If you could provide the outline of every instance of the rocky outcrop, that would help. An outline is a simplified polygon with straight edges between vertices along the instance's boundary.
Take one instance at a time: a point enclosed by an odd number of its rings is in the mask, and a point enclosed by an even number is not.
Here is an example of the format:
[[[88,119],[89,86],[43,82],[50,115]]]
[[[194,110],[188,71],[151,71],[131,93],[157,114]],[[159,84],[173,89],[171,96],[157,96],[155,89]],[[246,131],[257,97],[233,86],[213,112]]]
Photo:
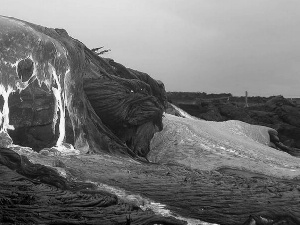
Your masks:
[[[186,103],[185,104],[183,98],[177,102],[173,100],[174,103],[192,115],[204,120],[215,121],[238,120],[252,124],[267,126],[275,129],[280,140],[280,144],[275,144],[273,147],[286,151],[295,156],[298,156],[300,151],[300,108],[293,102],[280,96],[274,96],[276,97],[264,98],[260,98],[256,97],[249,102],[249,107],[245,107],[245,104],[241,101],[232,97],[226,98],[220,97],[216,99],[197,99],[197,102],[192,104]]]
[[[84,91],[94,110],[103,122],[116,136],[139,156],[145,157],[150,150],[149,145],[154,133],[163,129],[162,119],[162,114],[165,108],[166,98],[164,87],[162,83],[154,80],[148,75],[144,73],[128,69],[112,60],[109,60],[109,64],[118,76],[122,79],[121,82],[117,80],[110,80],[106,78],[84,78]]]
[[[100,57],[79,41],[70,37],[65,30],[47,28],[12,18],[0,17],[1,30],[0,35],[0,79],[0,93],[3,98],[0,104],[2,110],[0,114],[1,126],[2,131],[9,134],[14,144],[30,147],[37,151],[55,146],[60,150],[72,145],[82,153],[106,153],[128,155],[132,157],[145,157],[149,151],[149,144],[152,137],[155,132],[162,129],[162,114],[165,108],[166,94],[163,84],[151,78],[148,74],[127,68],[119,63]]]

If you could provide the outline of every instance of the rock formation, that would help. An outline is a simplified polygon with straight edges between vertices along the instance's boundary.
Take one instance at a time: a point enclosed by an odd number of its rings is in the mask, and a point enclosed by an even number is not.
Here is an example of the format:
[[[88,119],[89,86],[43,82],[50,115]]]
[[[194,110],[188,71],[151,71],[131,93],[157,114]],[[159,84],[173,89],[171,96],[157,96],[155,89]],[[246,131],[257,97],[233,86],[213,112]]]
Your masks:
[[[31,147],[38,151],[44,148],[50,148],[56,145],[58,150],[68,148],[72,145],[82,153],[103,152],[145,157],[149,150],[149,144],[154,132],[163,129],[161,120],[165,105],[166,97],[163,84],[153,79],[147,74],[130,69],[109,59],[102,58],[78,41],[69,36],[65,30],[47,28],[12,18],[0,17],[1,30],[0,35],[0,70],[1,76],[0,83],[0,93],[2,97],[1,132],[9,134],[15,144]]]
[[[270,134],[274,137],[278,136],[279,139],[273,143],[273,147],[286,152],[294,156],[299,157],[300,147],[299,136],[300,138],[300,108],[293,102],[281,96],[274,96],[269,98],[259,97],[248,98],[250,102],[249,107],[244,107],[244,99],[230,96],[226,97],[222,94],[218,96],[209,97],[201,95],[203,98],[200,97],[193,101],[189,98],[186,92],[184,96],[178,93],[169,93],[169,99],[174,102],[174,104],[180,107],[192,115],[201,119],[212,121],[216,121],[239,120],[250,124],[266,126],[274,129],[278,132]],[[169,107],[170,112],[172,107]]]
[[[162,83],[153,79],[147,74],[127,68],[113,60],[100,57],[80,42],[69,36],[65,30],[47,28],[8,17],[0,17],[0,98],[0,224],[8,224],[137,224],[230,224],[276,224],[299,224],[299,159],[268,147],[270,140],[277,146],[281,144],[274,129],[251,125],[237,120],[220,123],[198,120],[184,113],[178,113],[190,119],[183,119],[166,115],[162,122],[162,114],[166,105],[166,93]],[[223,108],[219,116],[237,114],[228,108]],[[283,116],[285,121],[294,121],[297,116]],[[162,130],[161,134],[153,136],[155,132]],[[214,105],[209,115],[214,113]],[[152,138],[152,150],[149,146]]]

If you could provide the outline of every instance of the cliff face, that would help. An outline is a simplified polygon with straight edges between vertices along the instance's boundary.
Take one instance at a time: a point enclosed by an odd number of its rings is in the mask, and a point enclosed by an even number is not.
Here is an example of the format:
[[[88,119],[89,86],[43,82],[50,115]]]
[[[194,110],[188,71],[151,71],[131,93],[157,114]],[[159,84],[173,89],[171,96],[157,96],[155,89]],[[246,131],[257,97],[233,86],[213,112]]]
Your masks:
[[[189,103],[190,100],[185,101],[185,98],[174,98],[172,94],[168,94],[169,99],[175,104],[192,115],[201,119],[212,121],[217,121],[238,120],[252,124],[265,126],[273,128],[278,132],[278,137],[283,144],[297,151],[300,147],[300,108],[293,102],[280,96],[267,98],[261,97],[248,98],[249,107],[245,107],[244,98],[218,96],[214,98],[200,98],[196,99],[195,103]]]

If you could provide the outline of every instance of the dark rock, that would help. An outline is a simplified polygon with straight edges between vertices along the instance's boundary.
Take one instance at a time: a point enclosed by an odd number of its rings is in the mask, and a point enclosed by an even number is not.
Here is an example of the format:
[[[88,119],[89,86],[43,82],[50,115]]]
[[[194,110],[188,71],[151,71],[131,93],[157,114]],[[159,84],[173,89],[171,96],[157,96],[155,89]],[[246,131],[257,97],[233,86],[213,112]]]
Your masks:
[[[300,148],[300,139],[299,141],[300,133],[300,127],[296,127],[288,124],[280,124],[277,130],[279,134],[279,138],[280,138],[282,142],[290,142],[292,147]]]
[[[109,225],[118,224],[124,224],[128,223],[128,214],[132,225],[149,224],[167,224],[182,225],[187,223],[174,218],[157,215],[150,211],[144,211],[132,203],[127,203],[118,198],[117,196],[102,190],[98,190],[96,185],[78,181],[76,182],[68,180],[60,176],[54,169],[38,164],[31,163],[25,156],[21,156],[11,150],[0,148],[0,155],[0,224],[93,224],[105,224]],[[64,163],[56,161],[54,166],[65,167]]]
[[[218,106],[220,113],[220,114],[228,120],[238,120],[249,123],[253,123],[253,121],[246,110],[244,108],[236,107],[235,105],[231,104],[222,104]]]
[[[259,125],[269,126],[274,124],[274,126],[279,119],[279,117],[275,112],[271,112],[259,110],[254,110],[248,109],[249,116],[250,116],[253,121],[251,122],[254,123],[255,123]],[[273,125],[272,128],[274,127]]]
[[[178,107],[189,113],[190,115],[198,117],[196,116],[198,116],[200,111],[201,111],[201,107],[198,106],[200,105],[194,104],[178,104]]]
[[[285,105],[288,106],[296,107],[296,105],[291,101],[287,99],[286,99],[282,96],[276,96],[272,98],[265,103],[268,107],[273,109],[277,107],[281,107]]]
[[[270,141],[274,143],[280,142],[278,135],[278,132],[273,131],[275,130],[271,130],[269,131]]]
[[[201,107],[208,110],[202,110],[205,112],[198,114],[198,116],[199,118],[210,121],[224,121],[225,119],[225,118],[221,113],[218,108],[218,107],[212,104],[201,104],[206,106],[203,107]]]
[[[279,115],[283,122],[284,122],[293,126],[300,127],[300,112],[299,108],[291,106],[285,105],[284,105],[277,109],[276,112]]]
[[[3,123],[14,143],[24,146],[28,146],[38,151],[44,148],[50,148],[55,145],[61,145],[65,142],[73,145],[83,153],[91,152],[96,153],[102,152],[134,156],[141,155],[145,156],[149,150],[148,146],[155,131],[162,129],[161,117],[166,105],[166,94],[163,83],[152,79],[148,74],[130,69],[110,59],[101,58],[79,41],[70,37],[66,31],[61,29],[51,29],[29,23],[12,18],[0,17],[0,23],[2,28],[0,32],[0,55],[2,59],[0,66],[1,73],[10,75],[4,76],[0,79],[3,89],[0,93],[8,100],[0,99],[2,109],[7,102],[10,110],[9,118]],[[134,148],[130,149],[125,143],[130,140],[134,140]],[[143,137],[143,141],[136,140]],[[12,67],[8,65],[16,65]]]

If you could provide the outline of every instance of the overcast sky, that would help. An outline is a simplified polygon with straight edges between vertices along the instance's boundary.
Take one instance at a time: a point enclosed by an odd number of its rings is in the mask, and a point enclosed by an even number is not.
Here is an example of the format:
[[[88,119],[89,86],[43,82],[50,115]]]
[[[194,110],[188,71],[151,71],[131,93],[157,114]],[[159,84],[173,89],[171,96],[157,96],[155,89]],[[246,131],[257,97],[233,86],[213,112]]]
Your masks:
[[[294,0],[50,0],[1,0],[0,14],[14,17],[48,27],[56,27],[66,29],[70,35],[84,43],[90,48],[104,46],[112,51],[105,55],[127,66],[147,73],[156,79],[162,80],[165,84],[167,91],[192,91],[212,93],[231,93],[235,95],[243,95],[246,90],[252,95],[268,96],[281,94],[287,97],[300,97],[300,0]]]

